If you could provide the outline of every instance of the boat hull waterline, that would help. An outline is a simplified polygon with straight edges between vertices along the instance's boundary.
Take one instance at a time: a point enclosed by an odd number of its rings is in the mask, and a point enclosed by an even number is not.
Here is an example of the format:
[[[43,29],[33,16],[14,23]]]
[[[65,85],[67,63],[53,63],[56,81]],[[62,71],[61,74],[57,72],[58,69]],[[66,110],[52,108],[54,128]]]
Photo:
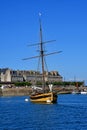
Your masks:
[[[32,95],[30,97],[30,101],[36,103],[34,102],[39,103],[56,103],[57,101],[57,94],[52,92],[47,92],[49,93],[43,93]]]

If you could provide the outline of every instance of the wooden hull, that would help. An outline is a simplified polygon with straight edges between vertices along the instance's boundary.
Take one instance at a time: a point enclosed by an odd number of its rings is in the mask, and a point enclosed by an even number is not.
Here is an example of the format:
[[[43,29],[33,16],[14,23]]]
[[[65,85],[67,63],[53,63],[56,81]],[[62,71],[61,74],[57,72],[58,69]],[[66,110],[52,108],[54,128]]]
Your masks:
[[[56,103],[57,101],[57,94],[52,92],[47,92],[49,93],[44,93],[32,95],[30,96],[30,100],[31,102],[40,103]]]

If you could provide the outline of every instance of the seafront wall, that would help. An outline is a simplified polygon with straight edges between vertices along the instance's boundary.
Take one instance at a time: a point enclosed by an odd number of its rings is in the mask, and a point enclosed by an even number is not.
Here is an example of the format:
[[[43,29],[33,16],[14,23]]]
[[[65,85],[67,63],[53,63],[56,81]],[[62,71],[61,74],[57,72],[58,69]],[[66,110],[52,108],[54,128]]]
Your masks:
[[[0,96],[26,96],[31,94],[32,90],[30,87],[17,87],[13,88],[8,88],[0,89]],[[57,92],[59,94],[68,94],[73,92],[74,91],[78,91],[76,87],[74,86],[60,87],[62,86],[59,87],[57,86],[52,89]],[[80,91],[86,90],[87,92],[87,87],[80,87],[79,90]]]
[[[0,89],[0,96],[4,95],[2,93],[2,89]]]
[[[30,95],[30,94],[32,90],[29,88],[3,88],[5,89],[0,89],[0,96],[19,96]]]
[[[0,96],[26,96],[31,94],[32,90],[30,87],[25,88],[27,87],[20,87],[18,88],[8,88],[0,89]],[[54,87],[56,88],[52,89],[60,94],[61,93],[71,93],[72,90],[70,89],[64,89],[60,87]],[[48,90],[47,88],[46,90]]]

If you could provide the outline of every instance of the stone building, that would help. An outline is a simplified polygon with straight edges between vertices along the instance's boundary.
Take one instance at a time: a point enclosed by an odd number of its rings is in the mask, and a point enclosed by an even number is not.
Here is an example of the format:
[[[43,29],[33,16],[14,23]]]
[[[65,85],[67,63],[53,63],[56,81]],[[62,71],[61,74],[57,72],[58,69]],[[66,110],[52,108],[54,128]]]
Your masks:
[[[0,69],[0,81],[3,82],[11,82],[11,78],[10,69],[6,68],[2,69]]]
[[[37,80],[38,81],[42,81],[42,74],[40,72],[27,70],[14,70],[7,68],[3,68],[5,69],[0,69],[0,81],[3,82],[24,82],[22,81],[31,82],[35,82],[36,78]],[[53,82],[57,81],[58,83],[58,81],[62,81],[62,76],[56,71],[53,71],[49,72],[45,72],[45,81]]]

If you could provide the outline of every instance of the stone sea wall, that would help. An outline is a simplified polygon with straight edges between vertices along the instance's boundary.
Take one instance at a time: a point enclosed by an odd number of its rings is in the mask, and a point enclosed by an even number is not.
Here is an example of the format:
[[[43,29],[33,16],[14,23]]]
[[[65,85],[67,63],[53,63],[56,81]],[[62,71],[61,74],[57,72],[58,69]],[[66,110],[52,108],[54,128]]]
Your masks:
[[[0,89],[0,96],[4,95],[2,93],[2,89]]]
[[[26,96],[31,94],[32,90],[30,87],[17,87],[13,88],[8,88],[0,89],[0,96]],[[57,86],[52,89],[57,92],[59,94],[68,94],[73,92],[74,91],[78,91],[76,87],[74,86],[60,87],[62,86],[59,87]],[[86,90],[87,92],[87,87],[80,87],[79,90],[80,91]]]
[[[0,89],[0,96],[26,96],[31,94],[32,90],[30,87],[25,88],[27,87],[20,87],[18,88],[8,88]],[[69,93],[73,90],[69,89],[69,90],[61,88],[62,87],[55,87],[53,90],[59,93]],[[46,88],[46,90],[47,90],[47,89]]]
[[[5,89],[0,89],[0,96],[19,96],[30,95],[30,94],[32,90],[29,88],[3,88]]]

